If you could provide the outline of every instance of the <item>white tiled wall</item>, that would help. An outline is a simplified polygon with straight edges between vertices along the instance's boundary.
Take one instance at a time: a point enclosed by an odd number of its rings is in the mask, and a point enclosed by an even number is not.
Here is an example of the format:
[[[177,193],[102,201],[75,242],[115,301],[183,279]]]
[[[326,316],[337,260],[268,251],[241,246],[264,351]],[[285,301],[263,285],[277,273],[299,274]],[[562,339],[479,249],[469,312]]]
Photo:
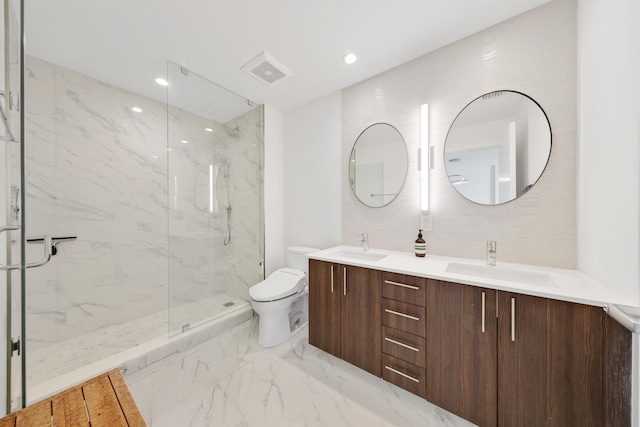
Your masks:
[[[640,14],[640,3],[634,0],[611,2],[600,2],[588,0],[578,0],[579,128],[580,135],[578,217],[579,269],[628,298],[628,305],[640,306],[640,191],[640,78],[640,49],[640,28],[637,24],[637,18]],[[640,425],[640,338],[635,334],[633,338],[632,409],[632,426]]]
[[[434,230],[425,234],[428,254],[481,258],[485,257],[486,240],[498,241],[498,260],[565,268],[576,268],[576,8],[574,0],[556,0],[346,89],[342,93],[342,243],[358,246],[360,233],[369,232],[370,247],[412,252],[419,225],[419,174],[417,168],[420,126],[419,119],[420,105],[428,102],[430,113],[430,143],[433,148],[435,168],[430,173],[430,209]],[[471,101],[482,94],[501,89],[520,91],[534,98],[548,114],[552,130],[552,153],[546,171],[533,189],[517,200],[503,205],[490,207],[478,205],[463,199],[449,183],[444,168],[442,155],[447,132],[457,113]],[[346,167],[352,146],[361,131],[374,122],[388,122],[399,130],[407,143],[409,154],[409,171],[403,190],[395,201],[386,207],[373,209],[364,206],[356,199],[348,185]]]
[[[347,163],[342,164],[340,149],[340,136],[341,96],[338,91],[288,113],[284,117],[284,242],[285,246],[305,246],[323,249],[339,245],[341,240],[341,184],[343,165],[346,170]]]

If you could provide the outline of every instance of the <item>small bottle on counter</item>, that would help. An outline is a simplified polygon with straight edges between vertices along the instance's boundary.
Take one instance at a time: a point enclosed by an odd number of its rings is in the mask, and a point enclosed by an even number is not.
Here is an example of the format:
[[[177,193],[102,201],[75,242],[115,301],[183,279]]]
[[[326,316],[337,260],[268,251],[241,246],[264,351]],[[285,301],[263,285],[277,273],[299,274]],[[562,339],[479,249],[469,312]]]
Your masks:
[[[415,242],[415,255],[418,257],[425,257],[426,255],[426,243],[422,235],[422,229],[420,229],[418,235],[418,237]]]

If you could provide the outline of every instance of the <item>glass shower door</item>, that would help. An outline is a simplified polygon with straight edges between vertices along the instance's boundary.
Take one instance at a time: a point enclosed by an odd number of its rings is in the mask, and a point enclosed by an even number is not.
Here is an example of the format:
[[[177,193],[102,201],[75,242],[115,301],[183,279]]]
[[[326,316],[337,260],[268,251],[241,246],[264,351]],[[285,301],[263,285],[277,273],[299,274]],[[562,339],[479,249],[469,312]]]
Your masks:
[[[3,320],[0,330],[0,361],[2,365],[0,377],[0,415],[4,415],[22,407],[23,403],[22,372],[23,353],[21,304],[21,258],[22,236],[20,211],[22,191],[21,174],[20,113],[21,63],[20,58],[21,52],[20,39],[19,12],[13,8],[14,3],[9,0],[5,0],[0,11],[3,40],[3,51],[0,70],[0,162],[2,169],[0,176],[0,263],[0,316]]]
[[[2,369],[4,386],[0,392],[0,414],[4,415],[26,406],[26,379],[25,312],[26,300],[25,289],[27,269],[41,267],[49,262],[52,250],[51,237],[46,234],[32,239],[43,253],[27,252],[26,244],[29,240],[25,237],[28,232],[25,228],[25,190],[24,107],[24,35],[21,21],[23,13],[23,2],[15,2],[4,0],[2,9],[3,43],[2,75],[0,91],[0,140],[3,146],[0,152],[0,162],[3,166],[0,175],[0,245],[0,284],[3,290],[0,294],[0,314],[4,321],[0,335],[3,342],[0,361],[7,369]]]
[[[166,335],[166,331],[180,332],[236,308],[248,308],[248,288],[263,278],[264,231],[262,217],[263,109],[174,64],[163,61],[133,61],[102,64],[94,75],[84,74],[81,54],[70,64],[59,64],[40,58],[20,44],[24,39],[19,26],[22,12],[10,9],[18,1],[4,0],[5,46],[0,102],[7,121],[0,117],[0,165],[0,227],[7,227],[0,234],[0,264],[13,267],[0,270],[1,339],[0,363],[6,366],[0,413],[13,411],[63,385],[77,371],[137,345]],[[30,46],[45,35],[48,43],[64,46],[57,31],[29,35]],[[151,81],[163,75],[171,82],[168,89]],[[50,256],[51,262],[40,268],[35,268]],[[27,18],[26,29],[35,27]],[[58,253],[43,254],[43,248]]]
[[[241,308],[248,309],[248,288],[263,279],[262,265],[264,249],[262,203],[263,109],[227,90],[176,64],[168,63],[168,131],[169,251],[169,334],[173,335]]]
[[[0,360],[6,386],[0,386],[0,413],[13,411],[65,385],[77,372],[158,337],[166,337],[167,329],[177,333],[236,308],[248,308],[248,288],[263,278],[264,235],[262,207],[263,109],[176,65],[158,60],[99,61],[99,67],[82,52],[64,43],[65,28],[52,19],[44,32],[34,14],[23,13],[24,0],[4,0],[2,7],[5,39],[0,90],[4,116],[0,117],[0,227],[0,264],[12,267],[0,270],[0,317],[6,320],[0,326]],[[44,51],[33,46],[55,46],[69,50],[60,57],[42,58]],[[28,44],[26,53],[21,23],[26,21]],[[98,13],[86,19],[102,23],[105,17]],[[168,88],[159,84],[159,76],[171,81]],[[34,268],[50,256],[51,262],[40,268]],[[26,4],[39,12],[43,4]]]

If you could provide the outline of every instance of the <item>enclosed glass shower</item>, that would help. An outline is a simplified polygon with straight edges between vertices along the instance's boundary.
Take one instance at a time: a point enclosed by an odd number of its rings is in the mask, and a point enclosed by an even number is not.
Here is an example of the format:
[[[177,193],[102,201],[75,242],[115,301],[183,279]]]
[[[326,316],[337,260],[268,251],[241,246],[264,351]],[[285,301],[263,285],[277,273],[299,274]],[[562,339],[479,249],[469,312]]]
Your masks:
[[[5,39],[5,82],[2,106],[7,115],[2,154],[2,225],[13,227],[0,234],[0,264],[17,267],[2,272],[2,305],[5,309],[7,357],[9,392],[1,397],[11,411],[27,402],[30,388],[156,338],[181,334],[220,317],[248,309],[248,288],[262,279],[264,252],[263,207],[263,108],[170,61],[145,61],[102,65],[100,73],[88,75],[79,57],[77,69],[30,55],[27,43],[20,62],[18,36]],[[19,14],[5,1],[6,20],[18,34]],[[51,250],[48,263],[27,268],[44,257]]]

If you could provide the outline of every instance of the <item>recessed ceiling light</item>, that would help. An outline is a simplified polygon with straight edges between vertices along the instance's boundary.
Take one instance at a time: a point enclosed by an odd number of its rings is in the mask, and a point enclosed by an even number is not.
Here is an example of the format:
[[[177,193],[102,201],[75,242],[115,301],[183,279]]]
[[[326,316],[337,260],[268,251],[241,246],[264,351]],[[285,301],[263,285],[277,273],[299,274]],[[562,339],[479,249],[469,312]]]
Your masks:
[[[131,110],[137,113],[141,113],[143,110],[139,107],[132,107]]]
[[[357,58],[355,54],[351,53],[348,53],[343,56],[343,61],[347,64],[352,64],[356,62],[357,60]]]
[[[186,140],[183,140],[181,142],[184,144],[186,144],[190,141]]]
[[[205,131],[209,132],[213,132],[213,129],[211,128],[205,128]]]
[[[162,86],[168,86],[168,81],[163,78],[159,77],[155,79],[156,83]]]

